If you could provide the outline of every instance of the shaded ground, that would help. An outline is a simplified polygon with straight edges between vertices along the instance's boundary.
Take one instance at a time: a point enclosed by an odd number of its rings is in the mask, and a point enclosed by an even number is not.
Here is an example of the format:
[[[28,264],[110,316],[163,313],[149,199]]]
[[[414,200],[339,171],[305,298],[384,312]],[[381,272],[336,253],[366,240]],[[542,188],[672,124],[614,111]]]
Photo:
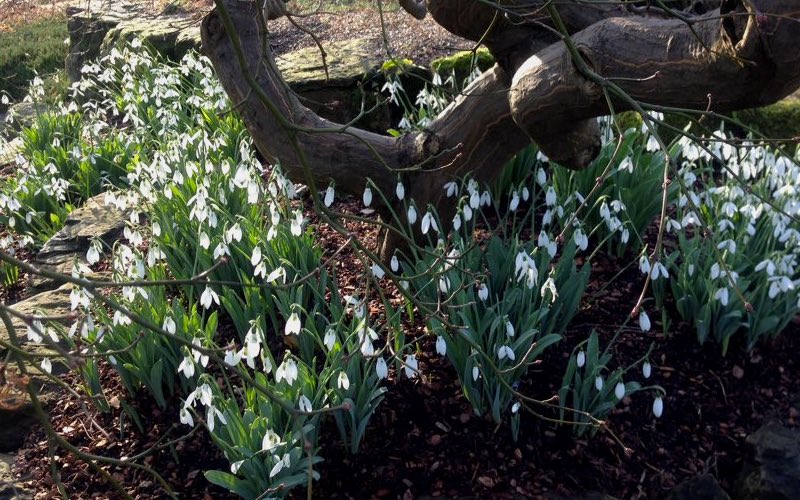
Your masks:
[[[654,320],[654,333],[643,334],[636,329],[623,332],[613,350],[615,363],[626,364],[638,360],[652,341],[653,382],[667,389],[664,417],[653,419],[650,395],[629,397],[608,419],[608,430],[588,439],[575,439],[568,428],[560,428],[528,415],[523,416],[520,441],[514,443],[508,428],[475,416],[461,394],[456,375],[445,359],[436,355],[432,340],[422,338],[420,328],[410,328],[407,336],[421,338],[420,368],[424,378],[412,381],[390,374],[386,399],[372,419],[360,454],[351,456],[340,443],[334,426],[323,427],[321,477],[313,492],[319,498],[415,498],[425,496],[498,498],[582,495],[595,490],[622,498],[661,498],[677,484],[706,471],[715,475],[726,490],[731,491],[745,454],[744,439],[770,418],[797,427],[800,402],[800,367],[795,355],[800,347],[800,328],[794,323],[778,340],[747,353],[737,344],[724,359],[716,345],[698,346],[688,325],[680,324],[665,335]],[[558,390],[571,348],[596,328],[606,341],[623,321],[642,283],[634,265],[602,293],[598,290],[628,262],[597,259],[585,301],[594,303],[575,318],[563,342],[545,353],[542,364],[532,368],[522,384],[522,392],[535,398],[549,398]],[[69,397],[51,413],[55,426],[86,451],[116,457],[133,456],[160,440],[168,441],[189,428],[177,426],[177,412],[162,414],[145,398],[131,398],[115,380],[113,370],[104,369],[108,394],[137,406],[146,433],[139,433],[119,409],[105,415],[93,415],[108,435],[93,429],[77,401]],[[154,454],[145,462],[159,470],[180,495],[189,498],[224,498],[229,495],[204,481],[201,470],[216,467],[226,469],[226,462],[207,442],[202,430],[185,442]],[[19,471],[26,471],[40,499],[54,496],[44,435],[34,434],[23,451]],[[61,456],[62,480],[76,497],[115,497],[112,490],[76,459]],[[135,498],[157,498],[163,495],[156,482],[141,471],[110,469]],[[360,265],[351,251],[340,253],[335,265],[344,291],[350,293],[359,281]],[[320,239],[331,253],[345,240],[324,225],[318,225]],[[367,241],[374,241],[375,230],[361,222],[348,225]],[[345,202],[337,207],[356,212],[357,202]]]

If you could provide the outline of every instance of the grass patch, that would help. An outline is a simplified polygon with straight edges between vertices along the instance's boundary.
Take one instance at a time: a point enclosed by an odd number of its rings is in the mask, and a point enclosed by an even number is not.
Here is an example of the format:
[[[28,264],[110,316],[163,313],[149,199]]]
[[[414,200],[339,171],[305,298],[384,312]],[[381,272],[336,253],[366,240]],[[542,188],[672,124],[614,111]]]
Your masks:
[[[67,48],[63,43],[68,34],[65,17],[61,14],[18,26],[14,31],[0,32],[0,90],[0,94],[7,93],[13,102],[23,98],[27,91],[29,83],[37,73],[41,76],[49,75],[63,69]],[[0,105],[0,112],[5,111],[5,106]]]

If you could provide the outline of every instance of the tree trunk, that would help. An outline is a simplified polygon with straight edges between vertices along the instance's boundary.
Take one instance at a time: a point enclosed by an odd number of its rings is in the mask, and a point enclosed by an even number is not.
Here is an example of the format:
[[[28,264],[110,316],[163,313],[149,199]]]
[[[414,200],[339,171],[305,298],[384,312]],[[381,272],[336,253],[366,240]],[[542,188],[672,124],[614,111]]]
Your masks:
[[[337,191],[360,195],[368,178],[391,199],[397,177],[402,178],[421,213],[429,203],[441,210],[443,222],[449,221],[455,208],[445,205],[443,185],[467,174],[489,183],[509,159],[532,140],[553,160],[572,168],[585,168],[600,149],[599,134],[595,118],[609,113],[605,92],[609,92],[616,111],[632,108],[629,101],[614,92],[624,92],[641,103],[725,112],[775,102],[800,86],[800,3],[795,0],[728,0],[705,16],[674,18],[672,13],[611,2],[562,1],[512,0],[501,13],[487,3],[470,0],[427,0],[427,9],[435,20],[453,33],[486,43],[499,63],[482,75],[423,131],[393,138],[326,121],[303,106],[281,77],[267,43],[266,19],[283,15],[283,0],[271,0],[262,11],[262,2],[235,0],[216,0],[217,8],[204,19],[201,30],[203,46],[232,102],[237,106],[260,152],[270,161],[279,161],[287,176],[318,190],[335,181]],[[381,254],[387,258],[400,242],[390,231]],[[555,36],[559,26],[570,34],[569,38]]]

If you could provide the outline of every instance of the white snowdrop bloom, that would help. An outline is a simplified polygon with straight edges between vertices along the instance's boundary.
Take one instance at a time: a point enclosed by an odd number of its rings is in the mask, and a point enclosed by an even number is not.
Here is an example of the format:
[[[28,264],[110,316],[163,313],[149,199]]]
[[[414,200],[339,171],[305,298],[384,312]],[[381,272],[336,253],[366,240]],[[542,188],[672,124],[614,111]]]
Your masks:
[[[652,367],[649,361],[645,361],[642,367],[642,372],[645,379],[649,379],[651,375],[652,369]]]
[[[621,381],[616,384],[615,389],[615,395],[618,400],[622,400],[624,397],[626,393],[625,384]]]
[[[512,323],[508,320],[507,316],[504,321],[505,325],[505,331],[507,336],[510,337],[514,337],[515,335],[515,329]]]
[[[470,192],[469,205],[472,209],[477,209],[480,207],[480,203],[481,201],[479,191],[475,190]]]
[[[195,373],[195,368],[193,360],[191,357],[184,357],[177,370],[179,374],[180,372],[185,378],[189,379],[193,377]]]
[[[290,231],[293,236],[299,237],[302,233],[302,225],[304,220],[303,216],[302,211],[298,209],[294,213],[295,217],[291,221]]]
[[[510,361],[515,361],[515,354],[513,350],[510,346],[504,345],[498,348],[498,359],[502,360],[508,357]]]
[[[599,211],[600,217],[604,220],[608,220],[611,218],[610,211],[608,204],[604,201],[601,205]]]
[[[41,362],[40,365],[41,369],[45,372],[49,374],[51,374],[52,370],[52,363],[49,357],[44,357]]]
[[[577,367],[581,368],[585,365],[586,361],[586,356],[584,351],[580,350],[577,355],[576,358]]]
[[[41,322],[37,320],[34,320],[31,325],[27,326],[26,334],[28,341],[34,343],[38,343],[42,342],[43,338],[41,334],[43,331],[43,326]]]
[[[415,378],[418,374],[418,361],[413,353],[406,356],[404,364],[404,369],[405,375],[409,378]]]
[[[660,397],[656,397],[653,403],[653,407],[652,408],[653,414],[656,418],[660,418],[662,416],[663,412],[663,402],[662,397],[658,396]]]
[[[312,412],[313,410],[312,404],[310,400],[304,395],[301,395],[298,402],[298,406],[301,411],[306,412]]]
[[[253,250],[251,256],[250,262],[254,267],[259,265],[261,263],[262,259],[262,251],[260,247],[261,246],[256,245]]]
[[[238,352],[233,349],[228,349],[230,350],[226,350],[223,362],[228,366],[235,367],[241,362],[242,356],[241,352]]]
[[[332,350],[335,344],[336,340],[336,331],[332,328],[328,328],[325,334],[323,339],[323,343],[329,352]]]
[[[392,271],[392,272],[397,273],[399,269],[399,261],[396,255],[393,255],[390,261],[390,267]]]
[[[373,263],[371,267],[371,271],[375,278],[380,279],[384,277],[385,273],[382,267],[377,263]]]
[[[198,363],[205,368],[207,366],[210,359],[208,355],[203,354],[200,350],[192,349],[192,353],[193,357],[195,363]],[[199,338],[195,338],[191,341],[194,346],[201,347],[201,341]]]
[[[1,97],[0,95],[0,104],[7,105],[11,102],[10,101],[8,95],[4,93]]]
[[[271,429],[268,429],[265,434],[262,440],[262,445],[261,450],[266,452],[270,452],[279,446],[286,444],[286,443],[282,441],[279,435]]]
[[[633,167],[634,167],[632,159],[628,156],[621,161],[621,162],[619,166],[619,170],[622,171],[627,171],[627,172],[632,174],[633,172]]]
[[[365,207],[369,207],[372,202],[372,194],[371,187],[367,186],[364,191],[362,199],[363,203]]]
[[[334,196],[335,194],[333,185],[330,185],[326,190],[323,202],[326,207],[330,207],[332,204],[334,200]]]
[[[511,211],[515,211],[518,209],[520,200],[518,193],[515,191],[512,193],[512,197],[509,204],[509,210]]]
[[[627,244],[629,240],[630,234],[628,228],[624,228],[622,231],[620,240],[623,244]]]
[[[722,306],[727,306],[729,302],[729,293],[728,288],[721,288],[716,291],[714,296],[715,300],[719,300]]]
[[[526,202],[530,199],[530,191],[527,186],[523,186],[522,190],[521,191],[522,200]]]
[[[185,425],[192,426],[193,428],[194,424],[193,417],[185,406],[180,409],[179,414],[179,418],[181,423]]]
[[[396,195],[399,200],[403,200],[405,195],[405,191],[404,186],[402,182],[398,181],[396,187]]]
[[[286,272],[284,267],[281,266],[271,272],[266,278],[267,282],[271,283],[275,281],[279,278],[282,278],[284,284],[286,281]]]
[[[667,278],[670,276],[666,268],[660,261],[656,261],[653,265],[651,276],[652,280],[654,281],[660,278],[660,277]]]
[[[596,390],[600,391],[602,390],[604,386],[604,382],[602,376],[597,376],[595,379],[595,386]]]
[[[472,369],[472,375],[473,381],[477,381],[480,376],[480,371],[478,367],[476,366],[475,365]]]
[[[242,232],[240,224],[236,223],[226,231],[225,234],[225,238],[228,243],[233,241],[240,242],[242,237]]]
[[[481,193],[480,204],[483,206],[491,206],[492,202],[491,194],[487,191],[483,191],[482,195]]]
[[[639,267],[642,274],[649,274],[651,270],[651,265],[648,256],[644,255],[642,255],[639,260]]]
[[[270,479],[280,473],[283,469],[291,466],[291,459],[290,454],[286,453],[283,458],[276,463],[270,472]]]
[[[555,302],[558,296],[557,289],[553,278],[549,276],[543,285],[540,292],[542,298],[544,298],[547,292],[549,291],[551,295],[551,303]]]
[[[659,150],[660,148],[659,142],[655,136],[651,135],[648,139],[646,146],[646,150],[649,152],[654,152]]]
[[[379,379],[386,379],[388,376],[388,368],[387,364],[382,357],[378,359],[376,365],[376,374]]]
[[[244,464],[244,460],[241,460],[231,463],[230,468],[231,473],[235,475],[239,473],[238,472],[243,464]]]
[[[478,288],[478,296],[481,301],[485,301],[487,300],[489,295],[489,291],[488,287],[485,283],[481,283]]]
[[[115,311],[113,316],[113,320],[112,322],[114,326],[120,325],[124,326],[125,325],[129,325],[133,323],[129,316],[119,311]]]
[[[350,386],[350,382],[348,377],[346,373],[343,371],[341,371],[338,376],[337,381],[337,385],[340,389],[347,390],[348,390]]]
[[[434,217],[432,213],[428,209],[422,219],[421,226],[421,230],[422,234],[427,234],[430,229],[432,229],[438,233],[438,228]]]
[[[736,253],[737,246],[735,241],[731,239],[727,239],[719,243],[716,247],[720,250],[726,250],[732,254]]]
[[[556,204],[557,198],[556,192],[552,186],[550,186],[546,192],[545,199],[546,204],[548,207],[553,206]]]
[[[717,279],[721,274],[721,268],[719,264],[720,263],[715,262],[712,266],[710,270],[710,278],[713,280]]]
[[[575,243],[579,250],[584,251],[588,248],[588,241],[589,243],[588,236],[579,228],[575,230],[573,239]]]
[[[97,239],[93,239],[90,245],[86,255],[86,259],[89,265],[93,265],[99,261],[102,253],[102,246],[101,242]]]
[[[442,355],[440,356],[445,356],[446,354],[447,345],[445,340],[442,336],[438,336],[436,342],[435,347],[437,354]]]
[[[164,319],[162,326],[162,329],[166,331],[171,334],[176,334],[176,324],[174,320],[171,315],[167,315]]]
[[[641,310],[639,314],[639,323],[640,329],[644,332],[650,331],[651,323],[649,317],[645,311]]]
[[[544,186],[547,182],[547,175],[544,169],[540,167],[540,168],[537,169],[536,176],[536,181],[540,186]]]
[[[452,181],[450,182],[449,182],[444,185],[444,189],[447,197],[451,197],[458,194],[458,186],[456,182]]]
[[[410,205],[407,211],[407,217],[409,224],[414,225],[417,219],[417,213],[415,207],[412,205]]]
[[[275,375],[277,383],[284,379],[286,380],[287,384],[291,386],[298,376],[298,369],[296,364],[294,360],[288,357],[277,369]]]
[[[464,220],[465,222],[469,222],[472,218],[473,214],[473,212],[472,208],[468,205],[464,205],[463,208]]]
[[[199,236],[199,244],[202,248],[207,249],[210,247],[210,239],[207,233],[205,232],[201,232]]]
[[[459,228],[460,230],[462,224],[461,219],[461,215],[458,213],[456,213],[453,218],[452,225],[453,230],[455,231],[459,231]]]
[[[293,311],[290,316],[285,326],[285,335],[299,334],[302,328],[301,321],[297,312]]]
[[[215,247],[213,254],[214,259],[218,259],[226,255],[230,255],[229,247],[225,243],[221,242]]]
[[[201,296],[200,301],[202,306],[207,309],[211,308],[212,303],[220,304],[219,296],[210,286],[206,286]]]
[[[259,192],[260,194],[260,188],[258,183],[254,180],[250,180],[247,185],[247,198],[249,204],[254,204],[258,202]]]
[[[450,287],[450,281],[448,277],[446,276],[441,276],[439,279],[439,291],[444,294],[445,294],[449,293]]]

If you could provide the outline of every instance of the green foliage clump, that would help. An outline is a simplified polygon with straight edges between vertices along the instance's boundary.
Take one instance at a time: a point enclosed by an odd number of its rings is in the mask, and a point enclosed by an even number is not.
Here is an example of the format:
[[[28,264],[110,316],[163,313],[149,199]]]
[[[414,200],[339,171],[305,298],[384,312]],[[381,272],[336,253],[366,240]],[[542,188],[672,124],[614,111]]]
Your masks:
[[[13,100],[20,100],[27,92],[29,82],[37,75],[47,75],[63,69],[67,51],[64,41],[68,34],[65,20],[62,15],[43,19],[18,27],[13,31],[0,33],[0,94],[7,94]],[[4,106],[0,103],[0,112],[5,111]]]
[[[436,59],[431,62],[431,68],[439,74],[448,75],[454,71],[456,75],[456,78],[460,80],[466,78],[476,67],[483,71],[487,70],[494,65],[495,61],[488,49],[481,47],[474,51],[463,51],[447,56]]]

